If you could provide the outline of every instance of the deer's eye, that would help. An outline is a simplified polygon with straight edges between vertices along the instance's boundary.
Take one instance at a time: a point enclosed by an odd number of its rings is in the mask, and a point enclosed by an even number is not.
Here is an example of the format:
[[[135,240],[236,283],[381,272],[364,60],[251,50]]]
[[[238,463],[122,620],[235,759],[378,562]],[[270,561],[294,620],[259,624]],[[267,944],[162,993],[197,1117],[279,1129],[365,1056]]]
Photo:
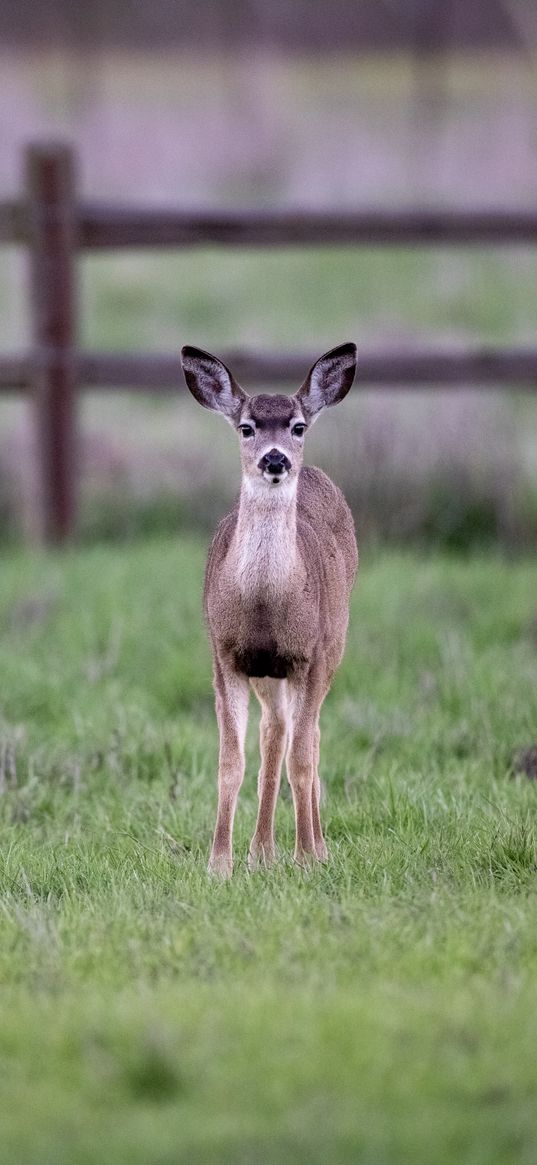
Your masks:
[[[305,423],[297,423],[293,425],[291,432],[293,436],[300,437],[304,435],[306,427]]]
[[[245,423],[240,425],[239,429],[241,433],[244,438],[249,438],[254,436],[254,428],[250,425]]]

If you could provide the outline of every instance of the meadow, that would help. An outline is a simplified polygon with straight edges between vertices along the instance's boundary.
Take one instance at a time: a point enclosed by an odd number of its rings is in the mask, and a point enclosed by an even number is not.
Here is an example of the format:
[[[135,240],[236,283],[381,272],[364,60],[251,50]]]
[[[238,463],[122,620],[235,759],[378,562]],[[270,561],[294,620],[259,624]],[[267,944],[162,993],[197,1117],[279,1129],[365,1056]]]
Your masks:
[[[252,715],[247,767],[236,827],[236,872],[230,884],[216,884],[206,876],[206,862],[214,816],[217,737],[200,600],[205,545],[202,538],[181,536],[118,547],[94,547],[58,553],[4,552],[0,583],[1,675],[0,1144],[5,1165],[210,1162],[374,1163],[378,1165],[532,1165],[535,1160],[537,1064],[537,855],[535,755],[519,752],[534,745],[537,719],[537,567],[488,553],[468,560],[363,549],[346,657],[324,709],[322,746],[323,810],[331,861],[309,872],[292,865],[292,804],[285,784],[277,814],[280,858],[273,872],[247,873],[246,854],[255,816],[256,714]]]

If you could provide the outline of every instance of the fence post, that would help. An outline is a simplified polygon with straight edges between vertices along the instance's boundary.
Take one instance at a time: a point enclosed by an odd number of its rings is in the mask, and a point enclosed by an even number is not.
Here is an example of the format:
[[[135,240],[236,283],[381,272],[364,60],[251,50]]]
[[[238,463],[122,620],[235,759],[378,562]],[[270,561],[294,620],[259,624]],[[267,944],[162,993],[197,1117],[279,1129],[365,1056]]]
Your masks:
[[[40,541],[59,544],[66,541],[74,532],[76,512],[75,487],[76,435],[76,258],[77,236],[75,158],[72,150],[66,144],[48,144],[27,147],[25,162],[27,208],[29,237],[32,327],[32,375],[38,467],[37,484],[37,530]]]

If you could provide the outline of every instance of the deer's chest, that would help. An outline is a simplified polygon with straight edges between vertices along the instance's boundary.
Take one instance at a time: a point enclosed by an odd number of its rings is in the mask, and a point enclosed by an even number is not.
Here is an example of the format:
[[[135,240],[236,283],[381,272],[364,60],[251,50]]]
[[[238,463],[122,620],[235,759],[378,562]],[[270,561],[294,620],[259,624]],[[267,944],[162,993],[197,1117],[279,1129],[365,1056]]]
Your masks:
[[[292,595],[282,596],[276,601],[259,596],[250,598],[246,596],[242,598],[240,614],[234,639],[233,654],[237,668],[248,676],[270,676],[274,678],[286,678],[307,660],[308,627],[302,625],[301,609],[294,601]]]
[[[261,515],[248,515],[248,520],[239,522],[219,574],[218,583],[212,586],[207,606],[213,641],[232,658],[236,667],[246,675],[284,678],[305,665],[311,657],[318,636],[320,580],[312,562],[306,569],[307,554],[297,531],[294,513],[274,508]]]
[[[222,574],[221,585],[217,593],[213,594],[208,613],[210,623],[217,632],[216,637],[221,648],[232,657],[238,670],[249,676],[270,676],[284,679],[308,662],[314,640],[318,599],[313,588],[301,568],[278,592],[260,579],[258,586],[242,589],[233,577]]]

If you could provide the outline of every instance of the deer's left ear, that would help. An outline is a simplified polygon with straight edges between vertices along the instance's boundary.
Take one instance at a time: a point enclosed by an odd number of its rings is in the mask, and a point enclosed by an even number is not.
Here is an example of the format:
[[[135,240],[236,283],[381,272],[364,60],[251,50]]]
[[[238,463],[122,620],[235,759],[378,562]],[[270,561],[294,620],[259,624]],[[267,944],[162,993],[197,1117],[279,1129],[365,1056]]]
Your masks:
[[[296,396],[309,422],[313,421],[323,408],[334,405],[343,399],[350,389],[354,379],[356,367],[356,344],[349,342],[328,351],[313,365],[303,385]]]

